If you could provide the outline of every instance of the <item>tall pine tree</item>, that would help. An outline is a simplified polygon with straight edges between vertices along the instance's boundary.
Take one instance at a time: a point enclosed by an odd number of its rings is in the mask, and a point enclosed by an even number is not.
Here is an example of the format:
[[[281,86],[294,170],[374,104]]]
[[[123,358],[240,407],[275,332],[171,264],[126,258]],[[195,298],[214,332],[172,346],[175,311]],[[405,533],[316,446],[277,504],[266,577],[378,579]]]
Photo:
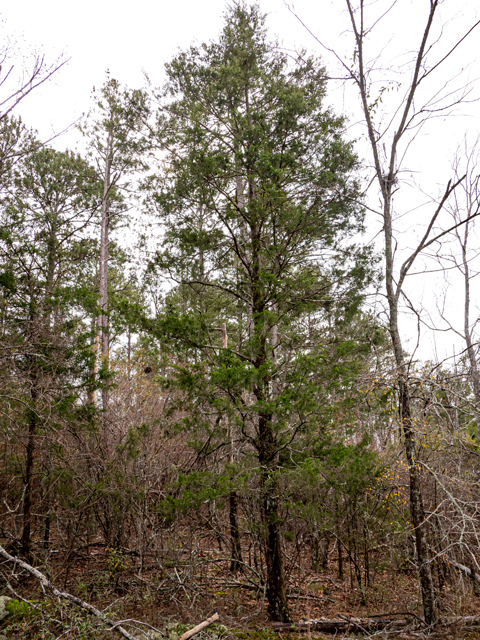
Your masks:
[[[280,455],[304,429],[316,427],[319,408],[315,374],[322,356],[311,337],[346,319],[357,308],[368,277],[369,253],[349,245],[349,239],[362,229],[363,216],[355,173],[357,162],[350,144],[343,139],[344,121],[324,106],[326,75],[320,61],[301,55],[291,58],[268,38],[259,7],[238,3],[228,10],[219,40],[180,52],[166,67],[168,79],[158,112],[157,139],[164,151],[163,170],[152,182],[152,199],[165,227],[164,242],[151,269],[168,275],[175,284],[163,313],[146,325],[177,357],[176,382],[192,402],[190,407],[208,406],[217,412],[216,428],[223,428],[227,447],[242,439],[256,458],[258,495],[266,569],[266,595],[271,619],[285,621],[289,619],[281,538]],[[235,515],[231,513],[232,537],[235,533]],[[207,413],[198,411],[199,422]]]

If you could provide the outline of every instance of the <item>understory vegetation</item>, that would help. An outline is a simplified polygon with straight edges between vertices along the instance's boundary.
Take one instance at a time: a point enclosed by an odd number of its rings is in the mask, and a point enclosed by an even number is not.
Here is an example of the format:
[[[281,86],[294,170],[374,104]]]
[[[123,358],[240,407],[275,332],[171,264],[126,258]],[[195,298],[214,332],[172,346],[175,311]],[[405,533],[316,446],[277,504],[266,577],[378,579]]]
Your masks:
[[[9,108],[0,113],[0,588],[1,595],[0,632],[9,638],[104,638],[124,628],[136,638],[179,637],[194,624],[218,610],[222,622],[201,633],[211,638],[273,638],[271,623],[401,614],[424,629],[477,614],[480,591],[480,495],[478,315],[473,289],[477,256],[475,220],[479,212],[477,149],[466,141],[448,182],[406,250],[392,198],[402,186],[396,159],[415,137],[415,100],[437,4],[432,0],[424,37],[389,152],[375,120],[379,102],[370,102],[370,75],[363,56],[365,30],[354,29],[360,14],[348,1],[356,43],[350,74],[359,91],[374,168],[358,156],[343,117],[328,106],[328,75],[322,59],[286,52],[268,35],[260,7],[239,2],[228,7],[219,39],[181,51],[166,65],[164,87],[132,90],[109,77],[93,97],[93,108],[79,127],[84,154],[45,145]],[[430,259],[459,273],[463,314],[461,354],[442,362],[417,357],[402,324],[405,307],[427,326],[404,284],[414,263]],[[380,211],[382,245],[365,240],[373,205]],[[371,184],[377,185],[380,204],[371,205]]]

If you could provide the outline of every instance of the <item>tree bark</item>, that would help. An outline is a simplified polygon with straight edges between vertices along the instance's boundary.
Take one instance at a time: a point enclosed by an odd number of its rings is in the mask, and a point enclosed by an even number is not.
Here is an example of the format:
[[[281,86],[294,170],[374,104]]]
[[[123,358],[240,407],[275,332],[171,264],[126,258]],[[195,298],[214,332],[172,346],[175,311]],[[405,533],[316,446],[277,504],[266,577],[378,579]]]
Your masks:
[[[229,494],[229,515],[230,537],[231,557],[230,572],[236,572],[242,569],[243,562],[241,549],[240,534],[238,523],[238,500],[236,490],[231,490]],[[230,450],[229,461],[232,466],[234,462],[234,457],[233,440],[232,425],[228,423],[228,433]],[[226,324],[222,322],[222,347],[225,351],[228,346],[228,337]]]
[[[26,450],[26,462],[24,482],[23,521],[22,544],[22,553],[27,560],[31,560],[31,537],[32,515],[31,511],[32,507],[35,449],[37,425],[37,418],[35,410],[35,406],[38,394],[37,389],[37,379],[35,370],[30,370],[30,397],[31,405],[29,409],[28,432],[28,438]],[[31,366],[34,366],[32,362]]]
[[[273,417],[269,414],[259,413],[259,436],[257,442],[258,457],[260,465],[261,502],[262,516],[265,532],[264,536],[267,576],[266,595],[268,603],[268,612],[272,620],[279,622],[287,622],[291,620],[288,607],[285,584],[281,538],[279,507],[279,488],[276,475],[277,469],[276,457],[278,448],[271,421]]]
[[[99,305],[101,312],[97,320],[98,328],[98,337],[96,343],[101,349],[101,358],[103,369],[108,368],[109,347],[108,324],[108,279],[109,245],[110,206],[111,172],[111,158],[113,142],[113,132],[109,131],[108,135],[105,162],[104,178],[102,202],[101,234],[100,243],[99,280]],[[102,407],[105,412],[108,407],[108,393],[105,382],[102,391]]]
[[[290,622],[290,617],[285,585],[279,511],[279,490],[277,478],[278,465],[277,461],[278,445],[273,425],[273,417],[271,413],[260,411],[258,415],[258,434],[256,445],[260,467],[260,482],[262,518],[265,531],[265,548],[267,575],[266,595],[268,603],[268,612],[271,619],[278,622]],[[252,303],[255,357],[254,362],[255,369],[261,372],[267,361],[267,345],[264,315],[265,307],[263,292],[260,282],[260,234],[253,214],[251,220],[252,257],[251,264]],[[253,389],[257,404],[260,407],[268,398],[271,381],[271,376],[259,373],[259,383],[255,383]],[[250,201],[255,199],[253,180],[249,190]]]
[[[437,619],[436,597],[427,544],[427,527],[421,491],[421,480],[416,451],[416,442],[415,433],[412,422],[411,402],[408,383],[408,367],[406,363],[398,326],[398,302],[400,289],[395,290],[395,284],[393,265],[393,240],[391,207],[392,185],[391,181],[384,186],[384,227],[386,254],[386,281],[387,297],[389,308],[389,327],[395,358],[397,370],[398,394],[398,403],[401,427],[404,435],[405,449],[409,473],[409,504],[416,544],[416,554],[425,620],[429,624],[434,624]]]
[[[230,572],[237,572],[242,570],[243,562],[241,547],[240,532],[238,524],[238,499],[236,491],[232,490],[229,496],[229,517],[230,533],[231,557]]]
[[[378,181],[382,200],[382,211],[385,248],[386,284],[387,301],[389,310],[389,328],[396,364],[400,421],[405,443],[405,451],[409,470],[410,510],[415,535],[417,560],[425,620],[429,624],[434,624],[437,619],[436,598],[426,539],[427,530],[421,492],[421,484],[416,451],[415,435],[411,415],[411,402],[408,386],[408,366],[406,362],[398,324],[399,313],[398,306],[404,280],[409,268],[425,244],[431,228],[448,195],[451,191],[449,182],[446,193],[430,222],[427,233],[409,259],[401,268],[399,279],[395,278],[394,268],[392,199],[397,173],[397,152],[400,141],[407,130],[415,95],[420,81],[420,74],[426,53],[428,40],[433,20],[438,4],[438,0],[432,0],[421,42],[415,60],[412,78],[405,102],[400,109],[401,116],[388,153],[386,168],[382,166],[378,135],[373,123],[368,84],[369,70],[365,67],[364,50],[365,31],[364,18],[364,1],[360,1],[360,10],[358,15],[353,8],[351,0],[346,0],[354,34],[358,57],[358,69],[357,74],[350,72],[358,87],[374,162],[375,174]]]
[[[475,401],[475,410],[477,443],[480,443],[480,374],[475,354],[475,346],[472,337],[472,330],[470,326],[470,274],[467,253],[467,249],[469,229],[468,221],[465,225],[465,231],[463,241],[461,241],[464,282],[465,290],[464,313],[464,332],[470,368],[470,373]]]

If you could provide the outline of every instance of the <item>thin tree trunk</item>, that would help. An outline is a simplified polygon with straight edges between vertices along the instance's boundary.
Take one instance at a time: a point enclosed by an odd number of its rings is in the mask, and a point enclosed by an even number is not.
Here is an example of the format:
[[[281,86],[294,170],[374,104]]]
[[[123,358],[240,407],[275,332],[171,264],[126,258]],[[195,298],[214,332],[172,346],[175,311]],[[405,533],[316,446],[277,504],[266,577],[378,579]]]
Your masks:
[[[273,426],[273,417],[271,413],[261,412],[258,415],[258,437],[256,442],[260,471],[261,508],[264,527],[267,576],[266,577],[266,595],[268,603],[268,612],[272,620],[279,622],[290,622],[284,574],[279,508],[279,489],[277,477],[278,465],[278,445]],[[259,266],[258,235],[254,226],[252,232],[252,278],[254,285],[252,289],[254,331],[257,353],[254,363],[257,370],[262,370],[267,360],[267,349],[262,316],[264,310],[260,287],[258,285]],[[265,376],[258,384],[254,384],[254,394],[257,402],[260,406],[267,400],[271,383],[271,376]]]
[[[50,470],[47,466],[47,485],[44,498],[42,502],[45,515],[44,527],[43,544],[44,548],[47,549],[49,548],[50,540],[51,516],[51,492],[49,472]]]
[[[408,367],[406,363],[398,326],[398,305],[404,280],[409,268],[424,245],[425,237],[407,262],[402,268],[399,277],[395,278],[394,267],[392,212],[392,198],[397,175],[397,152],[399,144],[408,128],[411,111],[417,89],[421,80],[421,73],[427,49],[427,44],[435,13],[439,2],[435,0],[431,0],[428,16],[416,57],[411,81],[406,98],[400,112],[400,119],[389,150],[386,167],[382,166],[379,137],[373,123],[368,84],[369,69],[365,67],[364,50],[365,35],[367,31],[364,21],[364,1],[360,1],[359,12],[354,11],[351,0],[346,0],[356,43],[358,66],[358,73],[352,76],[356,81],[359,91],[374,163],[376,177],[378,181],[382,199],[385,247],[387,301],[389,308],[389,327],[396,364],[399,393],[399,411],[402,431],[404,436],[406,456],[409,470],[410,508],[416,543],[416,551],[425,620],[429,624],[434,624],[437,619],[436,599],[426,539],[426,525],[420,485],[420,477],[416,452],[416,445],[411,413],[411,403],[408,386]],[[444,197],[430,223],[430,229],[451,190],[450,182]]]
[[[230,531],[231,553],[231,557],[230,572],[236,572],[242,570],[243,562],[241,547],[240,531],[238,524],[238,499],[236,491],[231,491],[229,497],[229,517]]]
[[[343,581],[344,577],[343,564],[343,552],[342,545],[337,537],[338,558],[338,578]]]
[[[45,549],[49,549],[50,536],[51,514],[48,512],[45,518],[44,537],[43,544]]]
[[[278,465],[277,461],[278,447],[272,421],[273,417],[270,413],[260,412],[258,416],[258,436],[256,444],[260,469],[261,508],[265,533],[265,545],[267,576],[266,595],[268,603],[268,613],[272,620],[279,622],[290,622],[284,574],[279,511],[279,490],[277,478]],[[253,322],[257,354],[254,363],[256,369],[260,371],[267,361],[267,349],[262,316],[264,311],[263,300],[259,284],[259,236],[256,228],[252,224],[252,282]],[[265,376],[258,384],[254,384],[254,394],[257,402],[260,406],[267,400],[271,382],[270,376]]]
[[[421,481],[416,449],[415,431],[413,427],[411,411],[411,402],[408,384],[408,369],[404,359],[404,354],[398,329],[398,293],[394,294],[393,259],[390,209],[388,200],[386,204],[385,224],[387,268],[387,296],[390,309],[390,330],[397,368],[399,395],[399,408],[400,420],[404,437],[406,455],[409,473],[409,503],[416,544],[416,554],[425,620],[429,624],[434,624],[437,619],[437,608],[434,584],[429,557],[427,541],[427,527],[421,491]]]
[[[238,524],[238,500],[236,490],[231,490],[229,496],[229,515],[230,537],[231,557],[230,572],[236,572],[241,570],[243,562],[241,550],[240,532]],[[228,433],[230,450],[229,461],[230,465],[233,465],[234,461],[233,434],[230,422],[228,425]],[[228,346],[228,338],[226,324],[222,322],[222,348],[226,350]]]
[[[131,330],[129,326],[128,330],[127,347],[127,380],[130,381],[131,379]]]
[[[105,164],[102,204],[101,235],[100,242],[99,285],[99,305],[101,313],[97,320],[99,337],[97,343],[100,341],[102,365],[104,369],[108,369],[109,346],[108,325],[108,279],[109,245],[110,207],[111,171],[111,157],[113,141],[113,133],[110,131],[108,135]],[[108,391],[104,382],[102,393],[102,407],[105,412],[108,407]]]
[[[230,535],[231,557],[230,571],[233,572],[241,571],[243,566],[243,561],[241,547],[240,529],[238,523],[238,497],[235,490],[231,490],[229,496],[229,517]],[[233,464],[234,460],[233,455],[233,444],[231,439],[230,446],[230,464]]]
[[[99,360],[100,342],[100,336],[98,328],[98,319],[93,318],[92,334],[95,329],[95,334],[93,343],[92,347],[93,355],[93,364],[91,372],[94,387],[92,389],[89,393],[88,400],[90,404],[94,405],[96,397],[96,385],[99,368],[98,364]]]
[[[328,565],[329,545],[330,541],[329,537],[327,533],[325,533],[324,536],[324,543],[322,553],[322,569],[327,571]]]
[[[464,239],[461,243],[462,251],[462,259],[464,270],[465,296],[464,309],[464,334],[467,347],[467,351],[470,367],[470,373],[475,401],[475,412],[477,431],[477,443],[480,443],[480,374],[477,361],[475,355],[475,346],[472,339],[472,331],[470,325],[470,276],[467,253],[467,247],[469,228],[468,221],[465,225]]]
[[[363,532],[364,534],[364,573],[365,577],[364,579],[365,589],[369,588],[370,584],[370,573],[369,552],[369,548],[368,550],[369,543],[368,530],[366,522],[364,522]]]
[[[37,427],[37,418],[35,410],[35,406],[38,395],[37,388],[37,378],[35,370],[30,370],[30,396],[31,406],[29,410],[28,431],[28,438],[26,450],[26,462],[24,482],[23,521],[22,544],[22,553],[27,560],[31,560],[31,551],[32,503],[36,435]]]

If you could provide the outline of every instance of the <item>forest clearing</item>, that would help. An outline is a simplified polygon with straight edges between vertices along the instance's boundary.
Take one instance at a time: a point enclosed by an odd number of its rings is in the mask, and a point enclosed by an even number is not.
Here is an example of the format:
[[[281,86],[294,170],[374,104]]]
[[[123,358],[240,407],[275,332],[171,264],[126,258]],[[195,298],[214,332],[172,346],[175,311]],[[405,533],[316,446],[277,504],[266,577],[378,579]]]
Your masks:
[[[393,73],[375,29],[401,5],[344,1],[352,52],[349,59],[324,46],[337,64],[338,78],[320,57],[285,49],[269,34],[261,5],[242,1],[226,5],[223,28],[216,39],[180,50],[165,65],[164,85],[130,89],[108,73],[104,85],[93,92],[91,110],[76,124],[82,151],[61,150],[61,137],[45,143],[17,114],[18,106],[59,71],[64,62],[49,64],[40,55],[16,77],[10,44],[3,48],[0,114],[0,637],[54,640],[87,638],[271,640],[297,637],[480,638],[480,421],[478,217],[480,213],[480,145],[467,131],[451,159],[448,176],[438,175],[429,193],[415,149],[428,126],[476,99],[457,55],[480,21],[448,40],[437,0],[425,2],[416,25],[417,47]],[[352,140],[348,119],[327,101],[333,81],[354,89],[362,134]],[[439,334],[451,350],[441,358],[437,347],[425,358],[427,336]],[[445,66],[459,65],[445,81]]]

